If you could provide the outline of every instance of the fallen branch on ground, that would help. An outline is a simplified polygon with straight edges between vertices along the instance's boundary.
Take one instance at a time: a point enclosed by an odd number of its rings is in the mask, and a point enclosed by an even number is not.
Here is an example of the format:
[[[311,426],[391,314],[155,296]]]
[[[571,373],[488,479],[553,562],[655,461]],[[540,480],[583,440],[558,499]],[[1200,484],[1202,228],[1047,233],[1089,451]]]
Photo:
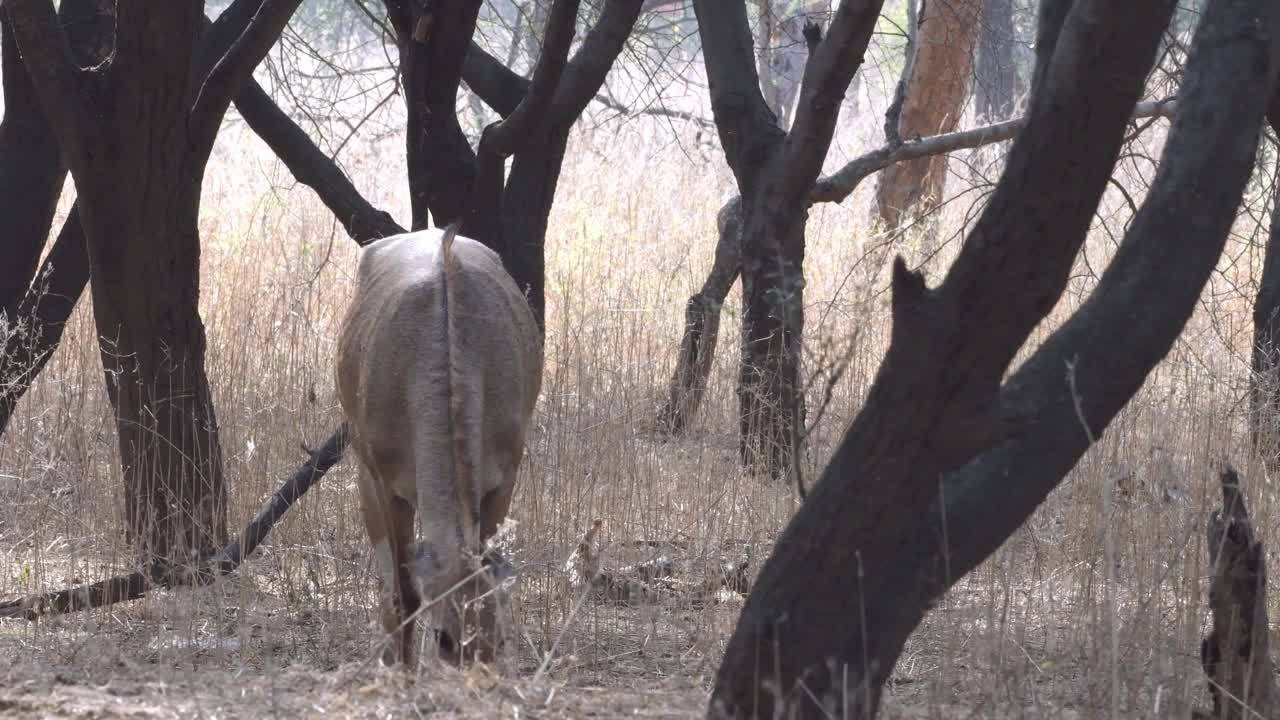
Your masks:
[[[234,540],[221,551],[193,568],[175,568],[162,561],[155,561],[146,572],[140,571],[89,584],[0,603],[0,618],[21,618],[32,621],[44,615],[65,614],[142,598],[153,588],[195,584],[206,585],[234,571],[266,538],[274,525],[290,508],[301,497],[341,459],[349,438],[348,426],[344,422],[318,450],[308,450],[310,458],[272,494],[238,539]]]
[[[603,568],[601,554],[594,546],[603,521],[597,519],[587,531],[566,564],[565,569],[571,591],[575,594],[585,586],[590,585],[595,600],[599,602],[627,605],[651,604],[666,599],[678,598],[694,604],[722,602],[732,594],[745,596],[749,589],[748,560],[719,560],[702,579],[680,579],[677,563],[666,555],[610,571]]]

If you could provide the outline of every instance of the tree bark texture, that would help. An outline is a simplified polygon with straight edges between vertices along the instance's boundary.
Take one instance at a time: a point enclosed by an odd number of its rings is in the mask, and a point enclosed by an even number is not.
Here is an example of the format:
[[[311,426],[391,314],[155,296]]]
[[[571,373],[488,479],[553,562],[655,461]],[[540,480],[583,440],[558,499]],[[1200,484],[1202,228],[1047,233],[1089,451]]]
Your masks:
[[[1017,91],[1017,70],[1014,59],[1014,47],[1013,0],[982,0],[979,36],[979,48],[975,78],[976,86],[974,94],[977,105],[978,116],[989,122],[1004,120],[1012,114]]]
[[[930,288],[899,259],[894,268],[891,343],[864,406],[766,562],[730,642],[713,691],[713,717],[869,717],[877,712],[881,691],[908,637],[942,593],[998,548],[1027,518],[1107,427],[1178,337],[1221,253],[1254,160],[1263,105],[1277,78],[1278,9],[1250,0],[1211,0],[1193,45],[1177,114],[1153,187],[1091,298],[1006,379],[1013,357],[1061,294],[1123,140],[1127,120],[1173,10],[1174,2],[1116,4],[1101,0],[1076,0],[1061,31],[1025,128],[1011,147],[1005,172],[941,286]]]
[[[920,10],[910,74],[899,119],[898,136],[905,139],[951,132],[957,127],[967,99],[981,16],[981,0],[925,0]],[[947,159],[944,155],[892,165],[879,175],[876,197],[879,216],[887,227],[899,227],[905,213],[915,209],[926,211],[937,204],[945,189]]]
[[[55,132],[78,190],[78,215],[87,243],[96,321],[108,393],[117,415],[128,534],[146,566],[190,561],[220,547],[226,535],[225,490],[216,419],[205,369],[206,337],[198,311],[200,250],[198,224],[201,178],[227,105],[282,31],[299,0],[236,0],[207,29],[201,2],[173,2],[145,8],[131,3],[117,7],[115,50],[109,61],[88,70],[79,66],[47,3],[39,0],[5,3],[43,111]]]

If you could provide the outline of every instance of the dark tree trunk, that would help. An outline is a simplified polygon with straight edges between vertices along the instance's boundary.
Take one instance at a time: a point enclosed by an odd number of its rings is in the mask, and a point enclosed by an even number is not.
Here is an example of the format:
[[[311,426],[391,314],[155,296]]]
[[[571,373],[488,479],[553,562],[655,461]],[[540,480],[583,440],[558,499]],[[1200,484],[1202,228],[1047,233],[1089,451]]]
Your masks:
[[[545,236],[568,140],[568,127],[541,134],[523,151],[514,156],[505,188],[502,192],[501,233],[496,249],[519,288],[524,291],[540,327],[545,327]]]
[[[658,427],[665,432],[678,435],[685,430],[700,407],[714,360],[717,345],[722,306],[741,269],[742,201],[735,195],[718,213],[718,239],[713,267],[699,292],[689,298],[686,305],[685,326],[667,400],[658,413]]]
[[[1280,182],[1273,196],[1272,216],[1263,269],[1253,311],[1254,331],[1252,353],[1252,372],[1250,376],[1251,422],[1251,438],[1254,448],[1264,459],[1269,467],[1280,465],[1280,207]],[[1268,113],[1268,121],[1274,130],[1280,130],[1280,92],[1273,97]]]
[[[122,134],[120,146],[148,158],[173,158],[175,162],[148,162],[140,167],[121,164],[114,169],[122,187],[151,188],[152,192],[84,193],[81,201],[90,231],[89,242],[94,310],[109,395],[116,410],[130,540],[149,556],[181,561],[196,559],[222,546],[226,538],[225,488],[217,424],[205,369],[206,337],[198,311],[200,250],[198,230],[199,178],[184,166],[185,153],[177,146],[157,147],[145,138]]]
[[[35,277],[36,266],[49,234],[53,215],[67,171],[53,130],[40,108],[39,100],[23,62],[6,13],[0,9],[0,71],[3,81],[5,115],[0,125],[0,217],[4,218],[5,233],[0,236],[7,253],[5,266],[0,270],[0,309],[7,317],[12,329],[16,323],[23,324],[22,335],[31,336],[30,318],[16,314]],[[114,0],[66,0],[59,5],[58,21],[66,32],[72,54],[80,65],[95,65],[109,54],[113,40]],[[22,342],[39,342],[33,338],[23,337]],[[20,338],[5,338],[6,344]]]
[[[87,71],[79,67],[44,0],[13,0],[6,5],[42,107],[55,132],[77,186],[79,215],[88,249],[96,321],[109,398],[116,410],[129,537],[147,568],[196,560],[221,547],[226,535],[225,489],[216,420],[205,370],[206,338],[198,311],[200,250],[198,226],[201,180],[216,134],[229,103],[277,38],[300,0],[235,0],[207,30],[201,2],[173,2],[144,8],[128,3],[117,8],[115,50],[109,61]]]
[[[1013,0],[983,0],[980,31],[975,94],[978,115],[989,123],[1007,119],[1013,111],[1017,82],[1017,75],[1013,52],[1014,48]]]
[[[744,204],[741,271],[743,307],[742,348],[738,382],[740,459],[746,467],[763,471],[776,480],[791,468],[794,434],[803,427],[800,372],[803,325],[803,267],[807,205],[787,207],[770,202],[776,194],[766,185],[753,201]]]
[[[728,647],[713,690],[713,717],[866,717],[876,714],[882,689],[908,637],[941,594],[995,550],[1035,509],[1108,425],[1177,339],[1219,257],[1253,163],[1264,100],[1276,83],[1278,9],[1245,0],[1210,0],[1188,64],[1178,114],[1153,186],[1114,259],[1088,301],[1006,380],[1006,373],[1022,345],[1061,295],[1123,140],[1124,130],[1175,3],[1112,3],[1107,0],[1076,0],[1023,130],[1010,151],[1006,172],[942,284],[931,289],[899,259],[894,268],[891,343],[865,404],[763,567]]]
[[[0,126],[0,217],[4,218],[4,230],[0,240],[4,244],[6,260],[0,270],[0,309],[7,315],[9,333],[20,332],[15,326],[17,308],[32,282],[42,249],[48,236],[54,212],[66,173],[54,133],[41,111],[4,10],[0,8],[0,69],[3,73],[4,116]]]
[[[43,113],[4,12],[0,11],[6,115],[0,126],[0,217],[4,217],[9,231],[2,239],[9,251],[9,263],[0,274],[0,306],[9,321],[9,332],[2,337],[3,353],[0,357],[0,435],[4,431],[19,398],[25,393],[61,338],[63,326],[88,279],[88,261],[78,213],[73,210],[48,257],[36,273],[36,264],[48,237],[54,209],[67,171],[51,127]],[[65,30],[73,56],[80,65],[95,65],[108,55],[113,44],[114,0],[64,0],[59,7],[59,22]]]
[[[88,256],[78,210],[73,210],[18,310],[18,317],[27,323],[26,333],[6,337],[3,356],[0,360],[0,378],[5,378],[0,393],[0,436],[5,431],[17,404],[58,346],[64,327],[89,280]],[[406,232],[386,212],[373,207],[358,191],[334,161],[322,152],[299,126],[273,102],[257,82],[249,80],[234,102],[246,122],[287,166],[297,180],[313,189],[354,241],[362,245],[378,238]],[[106,43],[92,46],[110,48],[113,25],[108,22],[105,27]],[[61,9],[73,8],[83,0],[64,0]],[[105,17],[109,20],[115,15],[113,6]],[[92,0],[97,3],[111,5],[111,0]]]
[[[396,31],[403,91],[408,115],[406,131],[406,150],[412,217],[411,230],[427,229],[431,216],[440,228],[462,217],[470,203],[475,172],[475,157],[457,120],[456,99],[465,57],[470,44],[481,3],[477,0],[443,3],[426,14],[415,0],[385,0],[389,18]]]

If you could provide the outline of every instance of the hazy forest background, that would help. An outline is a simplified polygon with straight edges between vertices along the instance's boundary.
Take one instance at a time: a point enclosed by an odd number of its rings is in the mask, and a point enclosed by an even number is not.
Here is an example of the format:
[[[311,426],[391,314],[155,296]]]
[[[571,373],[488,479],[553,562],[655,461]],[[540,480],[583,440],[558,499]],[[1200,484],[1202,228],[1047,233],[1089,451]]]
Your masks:
[[[714,687],[735,698],[726,651],[758,574],[803,498],[829,503],[846,430],[873,406],[882,424],[912,391],[947,395],[947,379],[870,397],[891,348],[915,270],[934,289],[961,263],[1007,166],[1035,175],[1009,155],[1036,83],[1045,83],[1044,127],[1069,120],[1090,79],[1071,81],[1064,60],[1041,74],[1037,25],[1057,7],[1064,39],[1122,59],[1125,43],[1154,51],[1133,61],[1133,98],[1107,87],[1121,123],[1092,105],[1079,125],[1114,133],[1119,155],[1043,140],[1044,163],[1096,167],[1028,211],[1048,248],[1056,226],[1088,228],[1062,262],[1061,294],[1031,288],[1021,301],[977,295],[1018,261],[980,266],[969,276],[974,308],[1031,312],[1024,337],[995,339],[1018,370],[1089,305],[1127,238],[1185,226],[1187,243],[1213,232],[1171,211],[1142,221],[1175,115],[1204,97],[1178,95],[1186,77],[1247,97],[1246,82],[1274,81],[1276,61],[1249,64],[1224,51],[1195,75],[1193,33],[1211,8],[1224,27],[1267,4],[1232,0],[1161,2],[1169,21],[1129,9],[1104,11],[1100,22],[1150,24],[1126,43],[1066,17],[1065,0],[955,0],[851,2],[844,17],[827,0],[752,0],[744,4],[756,74],[734,69],[728,33],[705,49],[693,0],[582,0],[560,89],[515,155],[500,211],[452,208],[497,238],[539,290],[548,361],[511,521],[499,540],[521,573],[509,619],[515,640],[495,669],[424,667],[413,680],[379,667],[375,567],[358,513],[354,458],[338,463],[238,569],[208,586],[166,582],[132,602],[44,618],[0,618],[0,714],[9,717],[703,717]],[[0,244],[23,232],[40,234],[27,278],[5,279],[0,436],[0,602],[138,571],[142,528],[121,474],[121,402],[105,386],[96,306],[183,263],[197,262],[207,394],[197,378],[168,379],[218,411],[216,446],[182,436],[210,457],[226,496],[224,525],[233,536],[340,422],[333,377],[334,347],[362,243],[428,217],[408,178],[430,176],[432,217],[449,214],[450,166],[414,169],[405,131],[415,123],[400,66],[422,10],[389,0],[305,0],[281,16],[278,2],[208,1],[206,15],[265,8],[244,32],[262,62],[213,65],[209,79],[252,73],[262,93],[210,83],[227,114],[202,116],[187,142],[209,147],[198,199],[197,259],[174,250],[142,271],[108,267],[98,242],[90,291],[58,279],[59,230],[79,232],[75,175],[93,180],[96,208],[146,175],[125,156],[115,183],[90,162],[46,176],[0,171],[4,209],[55,199],[41,231],[0,218]],[[1002,545],[966,575],[919,593],[938,601],[899,648],[876,647],[889,667],[862,667],[875,698],[839,703],[885,717],[1184,717],[1209,705],[1199,646],[1210,626],[1207,518],[1222,502],[1223,461],[1238,470],[1265,560],[1280,541],[1270,356],[1259,353],[1257,316],[1279,167],[1274,130],[1262,119],[1269,90],[1239,114],[1236,145],[1200,144],[1251,166],[1238,206],[1225,198],[1221,254],[1202,260],[1208,278],[1182,281],[1189,319],[1153,320],[1170,342],[1124,391],[1071,362],[1053,366],[1080,460],[1044,453],[1048,496]],[[720,236],[764,220],[731,201],[746,187],[789,175],[780,138],[794,121],[814,154],[798,221],[789,215],[777,270],[803,311],[803,340],[781,304],[758,317],[781,317],[780,377],[794,371],[794,393],[739,398],[742,321],[753,316],[733,282],[770,283],[749,227],[735,263]],[[31,120],[39,96],[19,76],[32,56],[14,19],[46,2],[6,0],[0,162],[26,163],[72,131],[90,149],[96,129],[68,112]],[[554,13],[552,0],[484,0],[472,39],[496,64],[535,79]],[[753,179],[751,149],[724,145],[732,107],[714,102],[716,62],[724,78],[745,77],[778,120],[764,171]],[[459,65],[455,119],[472,149],[488,126],[513,112],[503,72]],[[58,11],[97,19],[62,23],[82,67],[104,59],[114,1],[62,0]],[[829,148],[805,139],[822,135],[821,110],[802,110],[801,81],[812,53],[816,78],[856,66],[831,119]],[[526,199],[519,183],[555,191],[543,240],[500,227]],[[261,137],[264,126],[298,149],[284,117],[345,175],[360,205],[306,153],[287,164]],[[1079,345],[1106,349],[1143,335],[1164,294],[1114,311],[1121,328]],[[615,21],[626,39],[594,90],[585,37]],[[991,126],[939,155],[908,163],[914,139]],[[923,363],[985,366],[962,345],[917,347]],[[53,353],[24,314],[70,312]],[[857,618],[814,615],[801,635],[842,635]],[[425,121],[429,161],[450,157],[438,112]],[[515,165],[543,168],[558,140],[568,143],[557,175],[520,177]],[[1140,267],[1175,278],[1190,261],[1173,251]],[[920,517],[956,462],[932,464]],[[782,693],[801,716],[819,716],[800,682]],[[689,356],[688,321],[720,341]],[[860,66],[840,54],[870,30]],[[1071,192],[1092,182],[1102,197],[1094,209]],[[984,324],[957,311],[948,321],[985,332]],[[710,0],[696,9],[706,15],[741,3]],[[1075,0],[1080,18],[1110,3]],[[816,593],[830,574],[815,560]],[[990,387],[1008,377],[998,361]],[[714,20],[734,29],[734,11]]]

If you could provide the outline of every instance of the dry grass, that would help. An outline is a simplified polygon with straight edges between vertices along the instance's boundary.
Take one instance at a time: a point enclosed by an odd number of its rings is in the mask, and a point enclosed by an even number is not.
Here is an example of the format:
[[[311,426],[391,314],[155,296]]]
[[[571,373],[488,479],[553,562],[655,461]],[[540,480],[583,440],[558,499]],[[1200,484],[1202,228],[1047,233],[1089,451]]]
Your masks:
[[[796,504],[793,491],[743,474],[736,463],[732,357],[738,313],[731,301],[706,406],[686,438],[655,438],[652,422],[679,336],[683,304],[709,266],[715,213],[731,187],[721,161],[635,124],[575,138],[549,232],[547,367],[508,546],[522,573],[513,615],[519,641],[494,676],[429,667],[413,683],[377,667],[372,561],[357,515],[354,464],[345,461],[287,517],[239,574],[212,588],[161,592],[129,605],[36,623],[0,622],[0,715],[30,717],[279,717],[439,715],[445,717],[690,717],[698,715],[741,602],[702,605],[671,598],[643,608],[576,603],[565,587],[564,563],[593,519],[603,518],[607,562],[616,566],[672,552],[693,575],[703,561],[745,554],[755,571]],[[1188,332],[1146,387],[1048,502],[1003,549],[950,593],[907,646],[887,694],[886,717],[1134,717],[1182,715],[1205,695],[1197,659],[1204,600],[1203,522],[1213,501],[1212,462],[1227,456],[1242,466],[1263,541],[1276,546],[1275,488],[1245,450],[1243,424],[1251,289],[1261,255],[1238,238]],[[331,369],[336,325],[349,295],[357,251],[310,192],[298,186],[241,127],[222,138],[206,184],[202,306],[211,344],[209,363],[223,436],[233,522],[238,526],[301,459],[298,443],[318,443],[338,420]],[[115,441],[86,303],[58,354],[27,398],[0,446],[0,594],[36,592],[111,574],[126,564]],[[850,365],[808,449],[804,473],[813,479],[870,384],[887,339],[886,267],[890,252],[903,252],[938,278],[957,243],[870,233],[866,187],[843,207],[816,208],[810,227],[807,299],[811,370],[847,355]],[[347,151],[351,174],[376,202],[405,217],[401,146],[394,140]],[[1114,244],[1102,227],[1090,239],[1087,262],[1054,316],[1059,322],[1086,294]],[[976,192],[967,192],[943,212],[941,240],[959,230]],[[1120,197],[1109,195],[1103,216],[1114,230],[1126,217]],[[874,130],[847,130],[839,152],[854,153]],[[678,541],[678,546],[647,548],[635,540]]]

